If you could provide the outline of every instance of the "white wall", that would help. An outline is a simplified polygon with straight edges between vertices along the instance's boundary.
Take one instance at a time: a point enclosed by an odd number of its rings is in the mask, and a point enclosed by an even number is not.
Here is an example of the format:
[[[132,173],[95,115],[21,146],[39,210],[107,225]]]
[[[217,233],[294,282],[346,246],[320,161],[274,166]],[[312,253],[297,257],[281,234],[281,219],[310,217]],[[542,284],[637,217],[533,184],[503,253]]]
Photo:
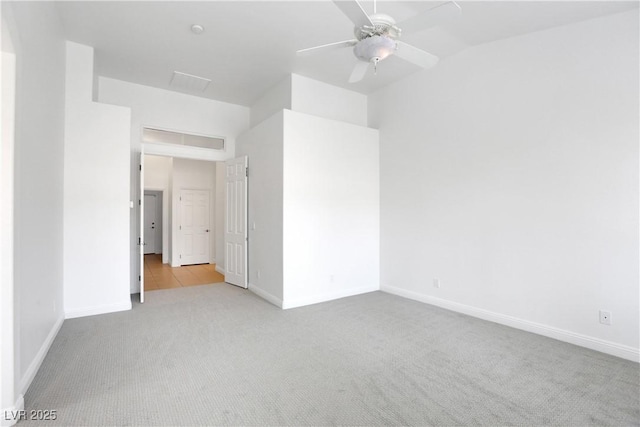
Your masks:
[[[379,155],[377,130],[291,111],[284,111],[283,219],[284,309],[367,292],[379,289]]]
[[[67,41],[66,60],[66,81],[64,167],[64,305],[67,318],[131,309],[129,290],[130,255],[123,249],[129,247],[129,192],[130,188],[129,163],[130,109],[92,102],[93,82],[93,48]]]
[[[639,343],[638,210],[638,64],[638,13],[633,11],[483,45],[443,60],[436,68],[413,75],[370,96],[371,124],[379,127],[381,142],[381,278],[384,290],[637,360]],[[612,326],[599,324],[599,309],[612,311]],[[441,279],[441,289],[432,285],[434,278]]]
[[[179,227],[181,223],[180,196],[182,190],[206,190],[209,194],[209,199],[210,215],[209,222],[211,231],[210,236],[209,262],[214,264],[216,256],[216,230],[214,229],[216,208],[215,203],[216,173],[216,167],[214,162],[183,159],[173,159],[172,185],[172,250],[171,265],[176,267],[181,265],[180,258],[182,243]]]
[[[131,200],[138,200],[138,164],[137,155],[140,151],[142,130],[144,126],[186,133],[223,137],[225,138],[226,150],[219,160],[233,157],[235,153],[235,139],[238,134],[249,127],[249,107],[226,103],[189,95],[140,85],[99,76],[99,101],[107,103],[130,107],[132,111],[132,120],[130,132],[131,166]],[[131,293],[138,292],[139,288],[137,279],[139,272],[137,249],[137,239],[132,239],[129,249],[131,256]],[[130,228],[132,236],[138,236],[138,208],[131,211]]]
[[[250,126],[253,127],[276,113],[281,111],[284,109],[291,109],[292,95],[292,76],[288,75],[286,78],[263,94],[251,107],[250,112]]]
[[[8,409],[7,405],[18,406],[40,365],[63,320],[63,275],[62,262],[64,114],[64,94],[65,46],[53,3],[2,2],[2,33],[11,39],[16,60],[14,149],[12,165],[9,170],[4,170],[4,160],[11,161],[11,153],[4,150],[12,145],[7,143],[3,119],[2,231],[3,245],[7,243],[4,238],[13,236],[13,247],[3,252],[2,262],[12,257],[13,279],[6,283],[3,268],[2,297],[14,295],[8,304],[13,306],[13,325],[2,323],[2,360],[0,409]],[[5,221],[6,217],[5,195],[12,197],[5,190],[11,179],[4,174],[13,170],[13,231]],[[5,360],[6,351],[13,351],[13,368],[10,360]],[[3,115],[11,110],[5,110],[6,94],[3,87]],[[12,338],[14,342],[4,342],[5,332]],[[7,40],[3,40],[3,52],[8,50]],[[3,73],[6,66],[3,53]],[[14,330],[4,331],[5,326]],[[4,308],[1,319],[5,319]]]
[[[291,110],[326,118],[337,120],[362,126],[367,126],[367,96],[359,93],[341,88],[295,74],[291,74]]]
[[[283,294],[283,151],[283,112],[281,111],[238,137],[237,156],[245,155],[249,156],[248,201],[248,231],[249,245],[248,249],[249,267],[248,276],[249,289],[276,305],[282,306]],[[224,171],[222,171],[222,179],[224,179]]]
[[[16,56],[6,20],[6,16],[2,15],[2,28],[1,75],[1,86],[0,93],[2,98],[1,121],[0,178],[0,284],[0,352],[0,412],[1,421],[12,418],[8,414],[17,409],[22,403],[17,403],[14,372],[15,368],[14,345],[15,334],[14,303],[14,238],[14,219],[13,215],[14,205],[14,160],[16,65]],[[8,422],[0,421],[1,425],[9,424]]]
[[[171,258],[171,246],[172,190],[172,182],[173,160],[171,157],[145,155],[144,164],[144,189],[163,191],[162,202],[162,263],[168,263]]]

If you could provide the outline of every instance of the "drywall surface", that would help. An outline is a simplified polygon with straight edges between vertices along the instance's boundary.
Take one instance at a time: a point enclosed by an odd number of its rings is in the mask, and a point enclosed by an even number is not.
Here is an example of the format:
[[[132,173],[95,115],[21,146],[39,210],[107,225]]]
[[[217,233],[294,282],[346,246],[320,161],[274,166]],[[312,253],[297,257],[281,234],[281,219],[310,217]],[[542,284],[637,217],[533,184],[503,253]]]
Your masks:
[[[288,75],[285,79],[267,91],[251,106],[250,113],[250,126],[253,127],[264,120],[270,117],[274,114],[284,109],[291,109],[292,89],[292,76]]]
[[[382,289],[636,360],[639,342],[638,163],[639,116],[638,105],[638,13],[634,11],[543,31],[475,47],[440,62],[436,68],[412,76],[369,96],[371,125],[380,129],[381,157],[381,275]],[[611,326],[598,323],[600,309],[612,312]],[[434,279],[440,279],[440,288],[434,287]]]
[[[0,185],[0,412],[0,416],[4,420],[8,419],[7,414],[19,407],[15,384],[15,349],[20,347],[16,341],[14,307],[14,175],[15,121],[16,58],[15,51],[8,28],[7,15],[1,14],[2,24],[0,29],[2,33],[1,72],[1,86],[0,93],[2,100],[1,116]],[[15,424],[16,420],[13,420],[0,425]]]
[[[209,240],[209,262],[214,263],[216,246],[216,234],[212,227],[215,223],[215,197],[216,175],[215,171],[216,167],[214,162],[183,159],[173,159],[173,160],[172,185],[172,250],[171,265],[175,267],[181,265],[180,257],[182,245],[181,235],[179,230],[181,222],[180,196],[181,190],[204,190],[208,192],[209,196],[209,222],[211,230]]]
[[[169,263],[171,251],[171,245],[172,189],[172,182],[173,160],[171,157],[145,155],[144,162],[144,185],[145,189],[163,191],[162,204],[162,263]]]
[[[64,173],[64,307],[67,318],[112,312],[131,308],[129,289],[130,256],[125,249],[129,247],[130,237],[129,229],[130,153],[129,143],[131,122],[129,108],[92,102],[93,80],[93,48],[67,41],[66,57]]]
[[[367,127],[367,96],[359,93],[341,88],[296,74],[291,74],[291,110],[299,112]]]
[[[235,153],[235,139],[238,134],[248,128],[250,111],[248,107],[232,104],[131,83],[109,78],[99,77],[99,100],[106,103],[130,107],[132,111],[132,122],[130,133],[131,167],[130,197],[133,202],[139,198],[138,169],[137,155],[140,151],[141,144],[142,128],[147,127],[201,135],[224,137],[226,148],[218,160],[233,158]],[[139,269],[137,239],[132,239],[129,249],[131,254],[131,292],[137,292]],[[132,236],[138,236],[138,208],[131,211],[130,228]]]
[[[379,289],[379,155],[377,130],[297,112],[284,111],[283,191],[283,256],[284,308],[305,305]]]
[[[1,409],[14,405],[26,391],[46,354],[63,320],[63,269],[62,265],[63,231],[63,204],[65,45],[53,3],[2,2],[2,33],[11,38],[15,62],[15,111],[13,157],[6,160],[12,163],[10,171],[4,169],[7,144],[3,118],[3,212],[12,206],[5,206],[5,172],[13,173],[13,230],[6,230],[3,214],[3,239],[13,237],[13,246],[3,250],[3,267],[7,256],[11,257],[13,278],[8,282],[2,281],[2,297],[13,294],[10,303],[13,309],[12,337],[12,342],[4,342],[4,328],[1,358],[7,349],[13,353],[13,372],[3,364],[0,382],[2,389]],[[3,53],[3,84],[5,79],[5,54]],[[3,51],[7,50],[8,40],[3,40]],[[8,94],[3,86],[3,103]],[[3,105],[3,115],[10,110]]]
[[[276,305],[282,306],[283,269],[283,132],[283,112],[281,111],[254,127],[238,136],[237,156],[247,155],[249,159],[248,196],[248,246],[249,268],[248,275],[249,289]]]

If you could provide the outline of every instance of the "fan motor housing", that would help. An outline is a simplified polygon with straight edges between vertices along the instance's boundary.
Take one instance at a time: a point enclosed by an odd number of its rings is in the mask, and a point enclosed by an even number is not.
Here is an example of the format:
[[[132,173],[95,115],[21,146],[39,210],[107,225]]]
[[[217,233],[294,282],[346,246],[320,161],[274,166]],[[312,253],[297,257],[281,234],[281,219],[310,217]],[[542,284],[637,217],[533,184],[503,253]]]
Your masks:
[[[391,16],[381,13],[377,13],[370,16],[370,19],[374,25],[373,27],[368,26],[356,27],[354,33],[358,40],[362,40],[374,36],[387,36],[393,38],[399,37],[401,30],[395,26],[396,22]]]

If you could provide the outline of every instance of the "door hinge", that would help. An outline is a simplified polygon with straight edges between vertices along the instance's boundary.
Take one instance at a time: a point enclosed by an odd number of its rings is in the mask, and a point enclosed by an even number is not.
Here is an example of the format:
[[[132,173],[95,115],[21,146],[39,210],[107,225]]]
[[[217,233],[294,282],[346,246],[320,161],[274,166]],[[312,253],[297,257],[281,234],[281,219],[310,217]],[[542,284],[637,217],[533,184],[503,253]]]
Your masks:
[[[181,230],[181,224],[179,227],[179,230]]]
[[[182,201],[182,197],[180,195],[179,200]]]
[[[139,199],[139,206],[141,206],[141,199]]]
[[[141,239],[139,236],[138,241],[138,245],[142,244],[141,243]]]
[[[141,277],[139,274],[138,279],[140,281],[141,281]]]
[[[182,257],[181,253],[179,256],[180,260]]]
[[[142,166],[140,163],[139,167],[139,171],[142,171]]]
[[[245,170],[245,176],[248,177],[249,170],[248,166]]]

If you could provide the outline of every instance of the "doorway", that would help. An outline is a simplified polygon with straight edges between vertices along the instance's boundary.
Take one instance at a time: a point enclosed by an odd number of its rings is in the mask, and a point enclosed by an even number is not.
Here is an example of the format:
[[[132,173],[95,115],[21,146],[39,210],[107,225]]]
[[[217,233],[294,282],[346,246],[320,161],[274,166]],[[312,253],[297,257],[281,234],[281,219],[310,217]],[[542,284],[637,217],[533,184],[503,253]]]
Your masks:
[[[163,191],[144,190],[144,225],[145,235],[144,254],[163,254],[163,248]]]

